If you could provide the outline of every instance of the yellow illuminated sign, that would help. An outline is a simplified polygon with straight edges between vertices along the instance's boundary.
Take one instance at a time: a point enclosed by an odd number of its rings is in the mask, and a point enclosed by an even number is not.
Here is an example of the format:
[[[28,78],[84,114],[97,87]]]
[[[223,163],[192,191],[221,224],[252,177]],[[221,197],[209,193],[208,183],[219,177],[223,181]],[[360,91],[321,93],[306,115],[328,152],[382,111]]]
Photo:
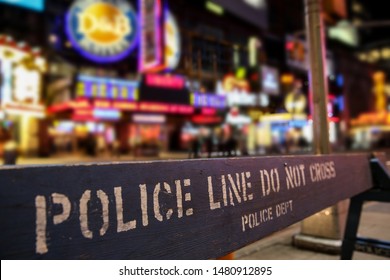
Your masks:
[[[84,34],[92,41],[98,44],[116,44],[124,37],[130,34],[132,30],[129,20],[118,8],[108,3],[97,3],[90,6],[78,15],[79,23],[79,32]]]
[[[129,54],[135,45],[137,36],[137,18],[136,14],[129,3],[123,0],[110,1],[94,0],[87,1],[81,0],[76,0],[66,16],[66,28],[67,34],[73,46],[84,56],[96,62],[113,62],[121,60]]]

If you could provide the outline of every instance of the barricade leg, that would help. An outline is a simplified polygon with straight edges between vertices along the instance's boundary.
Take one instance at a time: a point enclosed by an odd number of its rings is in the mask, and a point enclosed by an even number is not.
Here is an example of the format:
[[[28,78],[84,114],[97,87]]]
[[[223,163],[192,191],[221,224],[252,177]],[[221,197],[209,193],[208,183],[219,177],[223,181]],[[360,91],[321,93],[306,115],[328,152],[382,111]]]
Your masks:
[[[345,232],[341,250],[341,260],[348,260],[352,259],[356,238],[358,228],[360,220],[363,202],[363,200],[358,196],[354,196],[356,197],[351,198],[348,214]]]

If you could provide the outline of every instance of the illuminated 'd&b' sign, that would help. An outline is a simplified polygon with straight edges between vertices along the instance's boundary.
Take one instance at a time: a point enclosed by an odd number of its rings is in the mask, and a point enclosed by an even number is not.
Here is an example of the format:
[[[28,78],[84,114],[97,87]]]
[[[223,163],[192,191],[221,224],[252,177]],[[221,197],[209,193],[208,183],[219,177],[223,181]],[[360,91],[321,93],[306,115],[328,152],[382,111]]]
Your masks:
[[[136,14],[130,4],[124,0],[77,0],[72,5],[66,16],[66,28],[67,34],[72,44],[82,55],[91,60],[102,63],[116,62],[126,57],[131,51],[136,44],[137,34],[137,25]]]

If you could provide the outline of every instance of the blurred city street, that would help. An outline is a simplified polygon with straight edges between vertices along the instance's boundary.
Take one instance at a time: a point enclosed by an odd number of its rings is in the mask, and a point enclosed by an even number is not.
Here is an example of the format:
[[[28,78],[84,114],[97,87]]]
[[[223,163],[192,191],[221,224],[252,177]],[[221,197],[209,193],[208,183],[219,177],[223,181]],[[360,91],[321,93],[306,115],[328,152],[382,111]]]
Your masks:
[[[366,0],[37,0],[0,0],[0,170],[4,176],[1,196],[6,211],[24,205],[17,193],[35,198],[28,200],[38,213],[30,219],[41,218],[40,222],[25,221],[37,236],[33,258],[54,257],[48,253],[46,230],[79,214],[81,233],[83,242],[96,237],[118,240],[106,233],[110,222],[117,221],[116,233],[136,228],[136,218],[128,224],[123,222],[122,189],[83,190],[77,183],[96,179],[80,173],[73,192],[83,194],[78,206],[72,208],[66,185],[48,187],[52,174],[42,173],[34,190],[25,181],[12,178],[20,171],[30,175],[31,169],[44,170],[46,165],[60,165],[54,170],[87,170],[82,167],[64,169],[60,166],[88,163],[94,173],[98,169],[93,163],[137,162],[169,160],[189,160],[160,166],[155,172],[159,181],[167,166],[193,166],[191,159],[203,159],[200,163],[210,167],[214,162],[224,165],[224,160],[209,161],[205,159],[243,158],[272,156],[270,166],[259,160],[263,166],[255,171],[251,160],[227,168],[207,176],[205,189],[210,215],[225,215],[223,207],[243,207],[234,214],[247,210],[245,202],[255,202],[256,196],[246,191],[252,188],[251,173],[258,173],[258,198],[267,203],[268,221],[272,220],[269,209],[283,209],[285,217],[303,217],[315,213],[322,207],[366,191],[374,185],[382,190],[389,188],[389,175],[376,160],[367,160],[377,151],[385,152],[386,166],[390,167],[390,15],[382,2]],[[302,232],[310,236],[321,225],[325,237],[332,239],[341,233],[339,221],[346,212],[336,204],[325,216],[332,216],[331,226],[325,226],[321,217],[306,228],[296,224],[235,252],[235,259],[338,259],[339,256],[299,249],[292,245],[293,236]],[[138,186],[140,201],[129,203],[139,217],[137,230],[153,227],[171,219],[174,209],[178,224],[193,213],[193,208],[183,213],[183,204],[191,200],[191,194],[182,192],[190,183],[190,179],[157,182],[147,190],[146,183]],[[372,201],[365,204],[359,234],[390,241],[390,204]],[[95,217],[102,210],[103,224],[89,228],[87,211]],[[253,227],[256,211],[240,216],[244,233],[246,222]],[[16,241],[10,248],[5,237],[4,245],[12,259],[14,252],[25,253]],[[381,259],[376,256],[356,252],[353,259]],[[106,187],[118,179],[115,167],[105,172],[112,176]],[[60,235],[59,242],[71,242],[73,231]],[[288,216],[287,204],[291,212],[293,199],[302,208]],[[128,172],[141,183],[149,174]],[[153,209],[154,224],[148,220],[147,207]],[[220,184],[214,194],[212,182],[214,176]],[[355,186],[348,186],[350,174],[354,174]],[[201,176],[189,169],[187,178]],[[287,158],[285,163],[277,165],[278,157]],[[172,189],[176,192],[176,201],[164,202],[174,197]],[[110,199],[118,204],[114,213]],[[14,213],[28,218],[17,208]],[[298,164],[296,155],[305,155]],[[273,225],[285,220],[275,218]],[[16,171],[4,166],[18,166]],[[13,195],[8,185],[16,187]],[[39,183],[45,175],[48,182]],[[47,225],[49,215],[53,222]],[[20,233],[22,240],[28,234]],[[55,209],[61,203],[62,209]]]

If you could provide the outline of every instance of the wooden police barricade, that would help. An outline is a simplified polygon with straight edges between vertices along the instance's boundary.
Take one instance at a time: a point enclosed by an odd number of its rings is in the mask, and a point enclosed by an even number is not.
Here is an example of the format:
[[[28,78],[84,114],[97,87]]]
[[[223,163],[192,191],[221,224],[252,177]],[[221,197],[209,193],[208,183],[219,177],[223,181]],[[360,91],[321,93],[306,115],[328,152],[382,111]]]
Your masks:
[[[370,161],[373,178],[374,188],[351,198],[347,219],[346,227],[341,250],[341,259],[352,259],[353,253],[354,251],[358,251],[390,258],[390,242],[387,240],[379,240],[372,237],[362,237],[357,235],[363,204],[368,201],[374,201],[390,203],[390,173],[387,169],[385,159],[381,160],[379,155],[378,158],[374,158]]]
[[[349,155],[290,156],[142,162],[87,164],[54,166],[4,167],[0,169],[0,250],[2,259],[210,259],[225,255],[301,220],[341,200],[354,196],[372,188],[372,179],[368,154],[347,154]]]

